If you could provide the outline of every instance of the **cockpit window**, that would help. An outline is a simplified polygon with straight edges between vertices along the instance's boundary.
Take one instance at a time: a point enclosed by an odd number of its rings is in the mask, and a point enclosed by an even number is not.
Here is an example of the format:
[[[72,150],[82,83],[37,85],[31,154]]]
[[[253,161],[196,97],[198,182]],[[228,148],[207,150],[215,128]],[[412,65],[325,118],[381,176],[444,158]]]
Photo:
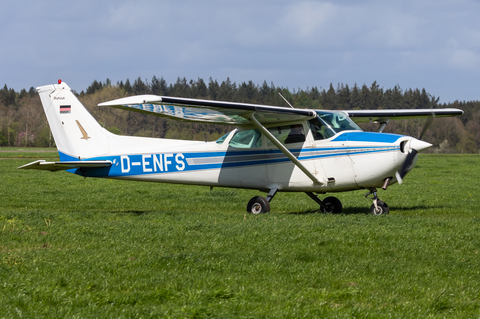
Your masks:
[[[310,130],[311,130],[314,140],[318,140],[327,139],[335,135],[336,133],[317,117],[309,121]]]
[[[293,125],[273,127],[268,128],[269,132],[279,141],[283,144],[289,144],[294,143],[305,142],[305,135],[302,123]],[[267,140],[267,145],[271,146],[275,145],[269,140]]]
[[[217,144],[223,144],[223,143],[230,133],[230,132],[224,135],[218,139],[216,141]]]
[[[315,139],[322,139],[321,136],[324,138],[328,138],[340,132],[348,130],[354,130],[361,131],[360,127],[348,117],[345,113],[341,112],[327,111],[317,111],[317,117],[309,121],[311,129]]]
[[[249,130],[244,130],[236,132],[234,136],[232,138],[229,143],[229,146],[237,148],[257,148],[262,146],[262,142],[261,133],[256,129],[251,129]]]

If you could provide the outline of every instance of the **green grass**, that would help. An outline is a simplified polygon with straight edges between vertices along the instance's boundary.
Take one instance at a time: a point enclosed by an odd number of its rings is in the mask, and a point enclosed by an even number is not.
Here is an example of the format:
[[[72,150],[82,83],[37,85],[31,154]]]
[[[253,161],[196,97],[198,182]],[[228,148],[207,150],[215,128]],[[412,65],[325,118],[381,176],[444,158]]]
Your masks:
[[[20,147],[0,147],[0,159],[21,158],[30,158],[39,159],[58,160],[58,152],[56,148],[51,148],[29,147],[24,148]]]
[[[364,198],[364,191],[337,194],[344,206],[344,215],[315,214],[316,204],[304,194],[279,193],[273,200],[271,213],[258,216],[246,214],[246,202],[259,192],[243,190],[160,184],[82,178],[65,172],[22,171],[15,168],[30,160],[14,159],[0,160],[0,317],[59,317],[156,318],[160,317],[225,318],[329,317],[334,318],[471,318],[480,316],[480,203],[478,199],[480,155],[433,155],[421,154],[417,167],[406,177],[403,186],[395,185],[378,194],[391,208],[390,215],[377,217],[367,214],[371,201]]]

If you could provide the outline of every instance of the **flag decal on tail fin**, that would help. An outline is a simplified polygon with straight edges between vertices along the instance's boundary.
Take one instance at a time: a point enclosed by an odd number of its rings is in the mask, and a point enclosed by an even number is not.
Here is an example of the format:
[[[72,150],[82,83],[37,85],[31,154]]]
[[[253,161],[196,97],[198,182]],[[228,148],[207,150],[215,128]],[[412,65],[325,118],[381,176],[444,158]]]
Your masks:
[[[90,138],[87,133],[78,120],[76,120],[76,122],[82,134],[81,140],[82,139],[88,140]]]
[[[71,105],[61,105],[60,108],[60,114],[67,114],[71,113]]]

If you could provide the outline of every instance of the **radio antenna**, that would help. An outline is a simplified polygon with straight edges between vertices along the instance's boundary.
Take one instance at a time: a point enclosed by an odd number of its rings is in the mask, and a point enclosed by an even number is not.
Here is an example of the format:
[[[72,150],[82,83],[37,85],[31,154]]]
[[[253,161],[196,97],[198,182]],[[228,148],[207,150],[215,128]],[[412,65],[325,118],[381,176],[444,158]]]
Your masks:
[[[279,92],[277,92],[288,105],[292,108],[294,108],[283,95]]]

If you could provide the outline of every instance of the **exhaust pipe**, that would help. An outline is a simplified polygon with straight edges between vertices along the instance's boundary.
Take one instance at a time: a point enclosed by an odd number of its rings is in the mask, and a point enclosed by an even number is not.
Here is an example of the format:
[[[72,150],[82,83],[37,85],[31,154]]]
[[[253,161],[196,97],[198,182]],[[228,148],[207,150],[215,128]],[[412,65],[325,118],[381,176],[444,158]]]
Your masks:
[[[384,182],[383,186],[382,187],[383,190],[387,190],[388,185],[392,178],[390,177],[389,177],[385,179]]]

